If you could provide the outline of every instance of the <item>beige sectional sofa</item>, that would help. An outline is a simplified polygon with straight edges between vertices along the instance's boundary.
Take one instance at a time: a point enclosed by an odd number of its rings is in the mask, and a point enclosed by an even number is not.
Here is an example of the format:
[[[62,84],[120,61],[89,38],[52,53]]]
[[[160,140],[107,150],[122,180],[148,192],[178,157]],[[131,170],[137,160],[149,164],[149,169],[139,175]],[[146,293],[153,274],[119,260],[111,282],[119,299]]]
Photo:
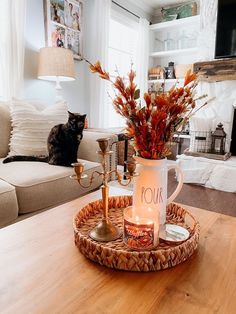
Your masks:
[[[33,212],[52,207],[79,197],[79,196],[97,188],[101,185],[101,177],[95,180],[90,188],[86,189],[80,187],[77,181],[70,179],[70,175],[74,174],[73,168],[57,166],[53,166],[46,163],[38,162],[15,162],[4,164],[2,162],[7,155],[9,150],[9,143],[11,128],[9,105],[4,104],[0,104],[0,228],[16,220],[19,214],[24,214]],[[113,151],[117,146],[112,144],[117,141],[117,137],[113,134],[105,133],[96,133],[85,130],[83,139],[79,147],[78,154],[78,159],[85,163],[85,172],[89,175],[95,170],[101,170],[100,158],[96,153],[98,146],[95,139],[109,136]],[[109,161],[109,168],[113,170],[116,166],[116,159],[115,152]]]

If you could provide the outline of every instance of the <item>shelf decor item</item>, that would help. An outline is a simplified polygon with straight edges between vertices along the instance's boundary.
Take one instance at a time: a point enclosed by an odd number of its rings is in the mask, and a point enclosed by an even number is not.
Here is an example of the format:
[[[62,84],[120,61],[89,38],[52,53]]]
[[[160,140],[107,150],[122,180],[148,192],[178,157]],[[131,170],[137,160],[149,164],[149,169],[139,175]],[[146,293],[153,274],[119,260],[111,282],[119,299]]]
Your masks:
[[[167,32],[167,36],[163,43],[164,43],[164,50],[166,51],[170,51],[175,49],[176,48],[174,39],[170,38],[170,34],[168,33]]]
[[[175,73],[174,62],[169,62],[167,67],[163,68],[165,69],[165,78],[168,79],[175,79],[176,77],[175,78]]]
[[[163,21],[168,21],[176,19],[180,19],[196,15],[197,13],[197,3],[194,1],[190,1],[192,2],[181,4],[179,5],[166,8],[162,8],[161,10]]]
[[[175,67],[175,75],[177,79],[185,77],[186,73],[190,70],[192,73],[193,69],[193,64],[176,64]]]
[[[160,79],[164,78],[163,77],[163,70],[161,66],[155,66],[157,67],[150,68],[148,72],[148,76],[149,80]]]
[[[167,157],[170,153],[170,145],[175,131],[182,127],[188,120],[199,108],[195,110],[196,102],[195,91],[197,84],[196,75],[188,72],[185,78],[184,87],[179,87],[173,86],[170,91],[157,95],[153,101],[148,93],[144,94],[145,107],[141,105],[140,96],[140,92],[134,81],[135,77],[135,72],[131,69],[126,80],[118,75],[114,81],[111,79],[109,73],[102,69],[100,62],[93,64],[90,63],[90,69],[93,73],[97,73],[101,78],[111,82],[114,88],[117,92],[113,102],[114,107],[117,112],[126,119],[127,126],[126,130],[129,136],[134,139],[134,147],[136,154],[135,158],[138,164],[138,171],[139,175],[134,182],[133,205],[132,216],[138,218],[137,224],[132,218],[133,228],[130,233],[134,235],[133,240],[137,239],[134,229],[140,226],[141,222],[148,218],[148,223],[142,223],[141,233],[144,229],[149,231],[149,237],[148,241],[153,240],[149,247],[154,247],[156,243],[156,233],[159,229],[159,224],[164,225],[166,221],[166,207],[177,195],[180,191],[182,186],[182,174],[180,169],[175,165],[171,166],[167,165]],[[170,168],[175,168],[178,172],[179,183],[174,193],[167,200],[167,173]],[[146,249],[140,245],[139,249]],[[150,220],[153,225],[150,229]]]

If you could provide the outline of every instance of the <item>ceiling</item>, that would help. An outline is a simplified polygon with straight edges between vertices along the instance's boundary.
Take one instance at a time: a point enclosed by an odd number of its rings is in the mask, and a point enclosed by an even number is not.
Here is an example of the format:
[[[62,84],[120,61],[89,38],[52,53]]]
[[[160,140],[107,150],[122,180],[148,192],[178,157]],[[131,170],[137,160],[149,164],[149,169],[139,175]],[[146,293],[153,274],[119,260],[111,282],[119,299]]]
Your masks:
[[[154,9],[169,5],[181,3],[185,2],[185,0],[142,0],[143,3],[153,8]]]

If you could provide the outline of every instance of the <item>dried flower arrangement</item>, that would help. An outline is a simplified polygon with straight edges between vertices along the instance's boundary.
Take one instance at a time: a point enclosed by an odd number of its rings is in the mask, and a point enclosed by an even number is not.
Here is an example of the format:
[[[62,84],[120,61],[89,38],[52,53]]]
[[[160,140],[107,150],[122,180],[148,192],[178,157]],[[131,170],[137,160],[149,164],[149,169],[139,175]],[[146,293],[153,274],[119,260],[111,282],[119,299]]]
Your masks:
[[[134,139],[134,147],[138,156],[148,159],[160,159],[164,158],[170,154],[170,144],[174,133],[189,120],[189,118],[208,103],[206,101],[200,108],[196,109],[196,101],[206,96],[206,95],[195,98],[197,82],[196,75],[188,71],[185,77],[183,88],[175,85],[168,91],[156,96],[153,101],[148,93],[144,93],[145,106],[141,107],[140,95],[140,91],[134,81],[135,77],[135,72],[131,69],[128,75],[128,82],[122,77],[118,75],[115,80],[111,80],[109,73],[103,70],[99,61],[93,64],[86,60],[90,65],[91,72],[98,73],[101,78],[105,80],[110,81],[117,93],[113,100],[113,104],[116,111],[118,113],[126,119],[127,129],[127,134]]]

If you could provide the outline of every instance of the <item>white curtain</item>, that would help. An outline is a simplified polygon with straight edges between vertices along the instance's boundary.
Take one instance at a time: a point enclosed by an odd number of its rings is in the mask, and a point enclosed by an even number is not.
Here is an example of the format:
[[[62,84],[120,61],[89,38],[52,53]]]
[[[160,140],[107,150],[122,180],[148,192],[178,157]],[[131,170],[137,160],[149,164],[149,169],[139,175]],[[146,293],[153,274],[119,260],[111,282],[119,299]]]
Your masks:
[[[146,19],[142,18],[140,18],[139,23],[138,36],[137,55],[136,66],[137,80],[137,84],[140,90],[141,100],[145,91],[146,93],[148,89],[148,74],[149,52],[149,23]]]
[[[5,100],[9,100],[13,97],[17,98],[20,97],[23,89],[24,65],[24,33],[26,10],[26,0],[1,0],[0,3],[0,93],[1,99]]]
[[[90,51],[88,51],[88,56],[89,60],[93,63],[99,60],[101,63],[103,68],[108,69],[108,56],[109,34],[109,28],[111,5],[111,0],[94,0],[93,12],[91,12],[92,30],[91,42],[90,47]],[[106,109],[106,104],[108,103],[107,96],[107,82],[103,80],[94,74],[89,75],[90,97],[90,119],[89,123],[90,127],[98,128],[102,128],[106,127],[108,119],[108,113]]]

